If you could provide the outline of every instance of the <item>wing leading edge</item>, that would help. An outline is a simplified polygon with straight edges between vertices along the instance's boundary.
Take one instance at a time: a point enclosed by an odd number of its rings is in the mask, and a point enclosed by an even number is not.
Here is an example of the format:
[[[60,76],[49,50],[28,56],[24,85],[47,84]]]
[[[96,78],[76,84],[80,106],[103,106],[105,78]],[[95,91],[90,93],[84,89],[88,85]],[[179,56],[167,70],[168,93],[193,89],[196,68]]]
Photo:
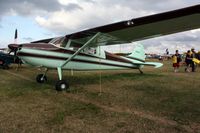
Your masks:
[[[141,40],[157,37],[184,31],[200,28],[200,4],[193,6],[180,9],[163,13],[142,17],[120,22],[107,25],[94,28],[67,35],[65,37],[64,45],[68,43],[70,40],[71,45],[78,46],[80,47],[97,33],[100,32],[101,34],[99,38],[91,45],[108,45],[119,44],[128,43]],[[35,41],[38,42],[46,41],[49,39],[44,39],[46,40]]]

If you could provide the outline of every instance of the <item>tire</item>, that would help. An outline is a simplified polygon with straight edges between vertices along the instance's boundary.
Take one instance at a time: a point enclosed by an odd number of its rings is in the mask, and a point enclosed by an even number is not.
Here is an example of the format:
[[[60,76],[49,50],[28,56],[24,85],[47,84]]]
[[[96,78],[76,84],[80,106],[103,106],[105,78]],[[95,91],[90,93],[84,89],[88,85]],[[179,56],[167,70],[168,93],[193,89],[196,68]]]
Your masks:
[[[58,82],[57,80],[55,87],[57,91],[67,91],[69,88],[69,84],[64,80],[59,80]]]
[[[43,74],[38,74],[36,78],[36,81],[39,83],[43,83],[47,81],[47,77]]]

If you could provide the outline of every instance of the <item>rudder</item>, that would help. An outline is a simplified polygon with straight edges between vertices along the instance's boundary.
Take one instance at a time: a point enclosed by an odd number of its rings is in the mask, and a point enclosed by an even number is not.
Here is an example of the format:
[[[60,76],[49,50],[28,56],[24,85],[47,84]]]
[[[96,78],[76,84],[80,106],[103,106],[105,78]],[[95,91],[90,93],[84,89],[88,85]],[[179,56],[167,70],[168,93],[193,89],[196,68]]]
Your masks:
[[[146,57],[143,45],[139,44],[137,44],[133,51],[130,55],[128,55],[129,58],[136,59],[136,60],[144,62]]]

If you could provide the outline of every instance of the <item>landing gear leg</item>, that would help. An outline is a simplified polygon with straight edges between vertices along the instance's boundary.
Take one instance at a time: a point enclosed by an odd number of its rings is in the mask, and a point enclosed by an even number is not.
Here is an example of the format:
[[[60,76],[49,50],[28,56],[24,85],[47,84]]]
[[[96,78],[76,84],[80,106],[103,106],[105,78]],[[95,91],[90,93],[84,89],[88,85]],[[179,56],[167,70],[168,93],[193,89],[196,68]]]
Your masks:
[[[140,69],[142,68],[137,69],[139,70],[140,74],[141,74],[145,73]]]
[[[46,74],[48,71],[48,69],[46,69],[44,74],[38,74],[36,78],[36,81],[39,83],[43,83],[47,81],[47,77]]]
[[[70,89],[69,88],[69,84],[66,82],[68,81],[62,80],[62,71],[61,67],[59,67],[57,68],[59,79],[56,83],[55,87],[57,91],[62,91]]]
[[[95,41],[100,34],[100,32],[97,33],[90,39],[80,48],[65,61],[63,63],[60,67],[57,67],[57,69],[59,77],[59,81],[57,81],[55,88],[56,86],[56,90],[61,91],[69,89],[69,84],[64,80],[62,80],[62,68],[68,63],[76,56],[84,49],[92,42]]]

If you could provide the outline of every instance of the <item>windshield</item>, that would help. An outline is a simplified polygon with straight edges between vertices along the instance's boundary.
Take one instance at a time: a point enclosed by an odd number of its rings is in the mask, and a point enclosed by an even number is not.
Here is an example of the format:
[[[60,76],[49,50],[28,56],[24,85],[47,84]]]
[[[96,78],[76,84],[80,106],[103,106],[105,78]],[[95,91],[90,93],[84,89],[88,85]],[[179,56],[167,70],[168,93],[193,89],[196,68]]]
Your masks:
[[[62,47],[65,39],[65,37],[60,37],[52,39],[49,43],[56,45],[58,47]]]

